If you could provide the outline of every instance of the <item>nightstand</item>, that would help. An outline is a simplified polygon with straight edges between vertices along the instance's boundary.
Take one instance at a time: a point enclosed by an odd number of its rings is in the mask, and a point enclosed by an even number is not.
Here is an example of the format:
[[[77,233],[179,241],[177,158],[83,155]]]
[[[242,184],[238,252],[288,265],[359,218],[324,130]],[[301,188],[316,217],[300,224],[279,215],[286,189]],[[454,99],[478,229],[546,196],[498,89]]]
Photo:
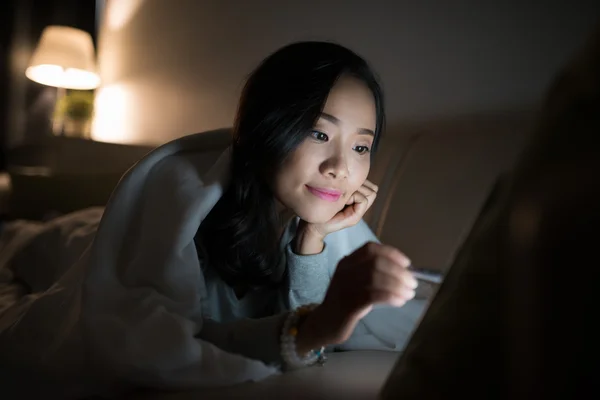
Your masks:
[[[150,151],[153,147],[116,144],[97,142],[91,140],[65,137],[52,137],[45,140],[20,146],[8,152],[8,163],[7,170],[10,177],[10,194],[8,200],[8,213],[9,218],[42,219],[50,215],[61,214],[92,206],[104,206],[122,175],[138,160]]]

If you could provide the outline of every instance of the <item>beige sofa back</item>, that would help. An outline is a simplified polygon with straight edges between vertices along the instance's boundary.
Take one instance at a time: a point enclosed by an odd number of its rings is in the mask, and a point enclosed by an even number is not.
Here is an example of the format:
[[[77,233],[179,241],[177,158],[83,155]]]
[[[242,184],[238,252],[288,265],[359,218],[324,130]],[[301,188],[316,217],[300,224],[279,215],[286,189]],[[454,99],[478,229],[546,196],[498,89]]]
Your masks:
[[[492,116],[403,127],[389,133],[384,139],[370,176],[380,187],[378,199],[365,218],[382,242],[393,245],[403,250],[417,266],[444,271],[451,265],[456,252],[473,225],[481,207],[499,176],[511,168],[529,136],[531,121],[527,114],[516,113]]]

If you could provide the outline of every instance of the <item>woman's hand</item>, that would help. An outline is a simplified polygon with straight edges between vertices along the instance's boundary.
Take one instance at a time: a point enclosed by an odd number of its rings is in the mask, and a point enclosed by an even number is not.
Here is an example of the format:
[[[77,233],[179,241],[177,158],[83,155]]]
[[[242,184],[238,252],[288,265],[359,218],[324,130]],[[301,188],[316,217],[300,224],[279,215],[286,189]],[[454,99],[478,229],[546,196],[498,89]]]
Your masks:
[[[328,234],[353,226],[358,223],[376,199],[378,187],[367,179],[360,188],[349,197],[344,208],[335,215],[327,222],[319,224],[312,224],[301,220],[298,227],[295,243],[295,252],[298,254],[316,254],[322,251],[323,247],[323,240]]]
[[[307,229],[312,231],[320,236],[324,238],[329,234],[357,224],[371,206],[375,200],[377,195],[378,187],[367,179],[360,188],[350,196],[346,202],[346,206],[340,211],[329,221],[321,224],[307,224]]]
[[[299,353],[330,344],[340,344],[349,338],[359,320],[365,316],[372,308],[374,304],[382,303],[397,306],[401,306],[414,297],[417,281],[407,269],[410,264],[410,260],[398,250],[390,246],[373,243],[369,243],[340,261],[331,282],[323,303],[310,313],[300,328],[297,343]]]

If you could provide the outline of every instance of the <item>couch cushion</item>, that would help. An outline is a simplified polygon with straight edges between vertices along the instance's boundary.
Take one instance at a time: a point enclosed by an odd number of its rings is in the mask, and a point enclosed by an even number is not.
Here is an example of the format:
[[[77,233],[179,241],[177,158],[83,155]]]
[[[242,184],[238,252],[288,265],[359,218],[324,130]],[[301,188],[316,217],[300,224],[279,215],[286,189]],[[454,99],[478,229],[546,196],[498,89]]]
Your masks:
[[[412,260],[416,266],[444,271],[450,265],[459,246],[469,232],[481,206],[499,175],[513,165],[528,136],[530,121],[529,114],[516,113],[493,116],[427,124],[420,127],[404,128],[404,132],[391,132],[382,143],[382,149],[393,152],[396,156],[392,157],[384,153],[382,163],[376,162],[372,176],[383,183],[377,202],[368,222],[382,242],[393,245],[403,250]]]

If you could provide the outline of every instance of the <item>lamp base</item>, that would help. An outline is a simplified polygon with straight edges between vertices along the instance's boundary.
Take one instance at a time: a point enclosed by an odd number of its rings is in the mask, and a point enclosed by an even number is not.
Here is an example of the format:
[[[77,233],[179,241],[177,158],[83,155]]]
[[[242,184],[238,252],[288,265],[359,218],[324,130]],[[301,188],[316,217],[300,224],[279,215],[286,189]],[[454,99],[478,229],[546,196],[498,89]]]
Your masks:
[[[52,122],[52,133],[56,136],[62,136],[82,138],[91,138],[91,118],[85,114],[77,113],[72,113],[73,109],[77,110],[77,107],[81,107],[81,94],[73,93],[72,92],[67,95],[66,89],[62,88],[57,88],[57,95],[54,116]]]
[[[61,104],[62,104],[66,95],[66,88],[57,87],[55,106],[55,109],[53,114],[52,125],[52,133],[56,136],[64,136],[64,113],[61,108]]]

